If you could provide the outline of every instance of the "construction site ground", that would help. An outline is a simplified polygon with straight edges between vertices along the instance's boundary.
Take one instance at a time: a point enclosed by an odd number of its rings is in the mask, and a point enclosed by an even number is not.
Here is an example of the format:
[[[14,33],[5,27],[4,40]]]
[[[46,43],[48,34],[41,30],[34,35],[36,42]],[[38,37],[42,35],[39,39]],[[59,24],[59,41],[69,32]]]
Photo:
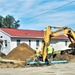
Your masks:
[[[34,55],[35,51],[26,44],[24,43],[23,43],[21,44],[17,47],[12,50],[8,55],[2,57],[2,60],[0,57],[0,62],[1,60],[0,65],[0,75],[75,75],[75,51],[73,50],[72,49],[69,53],[61,54],[62,55],[58,54],[54,56],[54,60],[63,60],[65,59],[69,62],[65,63],[58,64],[54,64],[47,66],[49,65],[37,66],[32,67],[34,66],[26,66],[25,63],[27,61],[32,61],[33,59],[33,57],[30,57]],[[17,61],[14,61],[15,60]]]
[[[0,75],[75,75],[75,62],[68,62],[70,63],[60,64],[56,64],[49,66],[36,67],[32,67],[20,68],[0,68]]]
[[[10,63],[0,63],[0,75],[75,75],[75,57],[74,55],[73,59],[72,59],[66,63],[57,64],[53,64],[48,66],[47,65],[41,66],[27,66],[23,65],[25,66],[19,65],[18,65]]]

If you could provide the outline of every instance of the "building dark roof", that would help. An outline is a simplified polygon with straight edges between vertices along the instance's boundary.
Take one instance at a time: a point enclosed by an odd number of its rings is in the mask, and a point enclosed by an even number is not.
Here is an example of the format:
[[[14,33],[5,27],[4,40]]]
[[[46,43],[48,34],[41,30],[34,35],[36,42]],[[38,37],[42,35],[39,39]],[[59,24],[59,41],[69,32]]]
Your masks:
[[[39,30],[41,31],[37,30],[25,30],[19,29],[7,28],[0,28],[0,30],[4,31],[4,32],[13,37],[39,37],[43,38],[44,34],[44,31]],[[56,38],[67,38],[67,36],[65,35],[60,35],[62,36],[53,37]]]

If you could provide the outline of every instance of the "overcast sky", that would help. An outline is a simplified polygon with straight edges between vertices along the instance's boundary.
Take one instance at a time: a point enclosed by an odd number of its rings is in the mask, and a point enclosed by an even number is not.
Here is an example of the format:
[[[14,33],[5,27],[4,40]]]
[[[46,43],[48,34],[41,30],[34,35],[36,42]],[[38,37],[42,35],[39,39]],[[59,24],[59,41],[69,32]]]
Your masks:
[[[18,29],[30,29],[35,30],[33,29],[38,30],[43,30],[46,28],[44,27],[51,26],[67,26],[73,29],[74,31],[75,29],[75,2],[74,2],[71,1],[75,1],[75,0],[0,0],[0,15],[4,16],[4,17],[9,14],[10,15],[12,15],[16,20],[20,20],[20,28]],[[68,4],[66,3],[70,3],[71,4],[69,4],[58,9],[55,8],[57,8],[63,5]],[[56,10],[53,11],[53,9],[56,9]],[[72,3],[71,3],[69,2],[73,2]],[[41,14],[44,13],[46,14]],[[45,13],[46,12],[48,13]]]

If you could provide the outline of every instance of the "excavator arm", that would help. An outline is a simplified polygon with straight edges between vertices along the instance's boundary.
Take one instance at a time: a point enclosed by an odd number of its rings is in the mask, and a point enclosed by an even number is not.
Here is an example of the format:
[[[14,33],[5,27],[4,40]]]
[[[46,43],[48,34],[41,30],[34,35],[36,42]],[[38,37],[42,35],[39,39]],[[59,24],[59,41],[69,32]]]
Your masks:
[[[74,44],[75,44],[74,40],[75,42],[75,35],[74,31],[70,28],[66,27],[56,26],[53,27],[49,26],[45,29],[44,34],[44,38],[42,44],[42,53],[43,61],[47,60],[46,59],[47,54],[46,51],[48,46],[50,45],[51,39],[53,37],[59,36],[64,34],[68,36],[69,40],[71,41],[71,45]],[[58,31],[52,32],[52,28],[57,29],[59,30],[56,30]]]
[[[51,36],[52,32],[51,31],[51,27],[49,26],[45,29],[44,34],[44,38],[42,44],[42,53],[43,61],[47,60],[46,59],[46,55],[47,55],[46,51],[48,46],[50,43]]]
[[[72,44],[75,40],[75,35],[74,31],[70,28],[65,27],[63,28],[58,30],[54,32],[52,32],[51,36],[53,37],[65,34],[65,36],[66,34],[71,42]]]

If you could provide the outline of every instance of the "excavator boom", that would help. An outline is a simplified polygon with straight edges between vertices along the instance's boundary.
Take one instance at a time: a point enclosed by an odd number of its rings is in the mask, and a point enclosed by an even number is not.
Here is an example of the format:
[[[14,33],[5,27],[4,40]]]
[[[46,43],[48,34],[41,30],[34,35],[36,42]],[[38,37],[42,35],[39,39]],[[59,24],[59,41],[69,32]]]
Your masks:
[[[45,61],[47,53],[46,52],[48,45],[50,44],[50,40],[51,36],[50,36],[52,32],[51,31],[51,27],[49,26],[45,29],[44,34],[44,38],[42,44],[42,51],[43,61]]]
[[[44,33],[44,37],[42,45],[42,51],[43,61],[47,60],[46,59],[47,54],[46,51],[48,46],[50,45],[51,39],[53,37],[59,36],[64,34],[68,36],[68,37],[71,42],[71,44],[73,44],[74,46],[75,42],[75,35],[74,31],[70,28],[62,26],[53,26],[55,27],[51,26],[49,26],[45,29]],[[58,30],[54,32],[53,33],[52,28],[57,29],[58,29]]]

